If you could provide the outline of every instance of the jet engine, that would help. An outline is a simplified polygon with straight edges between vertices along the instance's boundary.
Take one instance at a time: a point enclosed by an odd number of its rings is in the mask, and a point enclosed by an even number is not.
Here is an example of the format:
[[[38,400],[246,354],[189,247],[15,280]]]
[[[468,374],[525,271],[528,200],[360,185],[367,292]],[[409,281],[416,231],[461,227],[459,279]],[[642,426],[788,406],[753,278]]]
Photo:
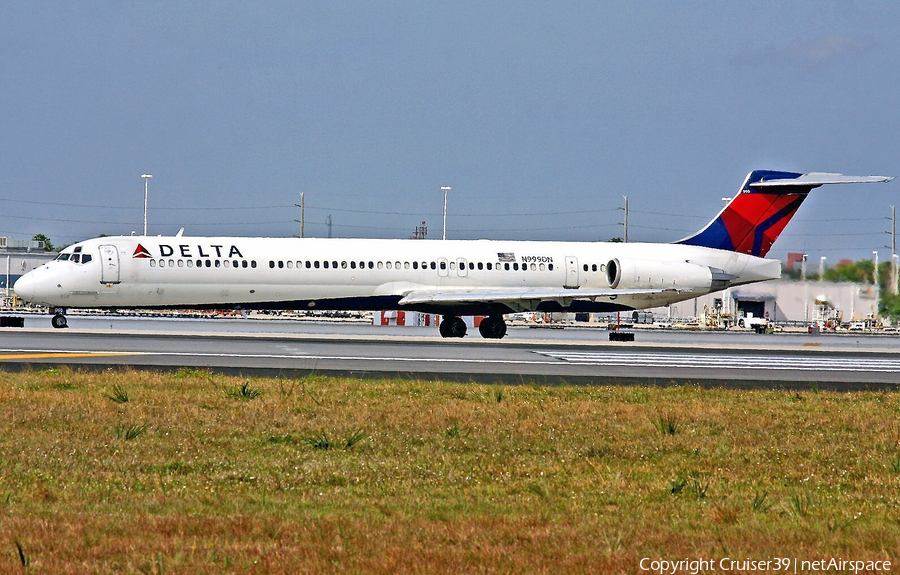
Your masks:
[[[656,260],[620,260],[616,258],[609,261],[606,266],[607,281],[610,288],[635,289],[663,289],[667,288],[693,290],[704,293],[724,289],[733,277],[717,269],[685,261],[679,262]]]

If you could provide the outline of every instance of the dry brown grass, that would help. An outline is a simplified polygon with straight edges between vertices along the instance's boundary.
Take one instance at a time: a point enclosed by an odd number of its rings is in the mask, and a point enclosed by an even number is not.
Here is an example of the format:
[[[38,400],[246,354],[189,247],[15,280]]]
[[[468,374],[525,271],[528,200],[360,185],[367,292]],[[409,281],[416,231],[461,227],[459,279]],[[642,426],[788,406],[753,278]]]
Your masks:
[[[130,371],[84,374],[64,369],[46,373],[0,374],[0,572],[22,569],[16,541],[34,570],[51,573],[106,572],[483,572],[637,572],[639,558],[820,556],[869,559],[900,558],[900,392],[831,393],[624,387],[504,387],[475,384],[318,378],[246,380],[192,371],[169,374]],[[112,401],[115,384],[127,393],[128,402]],[[348,448],[347,440],[361,429],[365,438]],[[674,423],[675,433],[661,432],[659,421]],[[124,430],[143,426],[143,432],[127,439]],[[252,398],[240,388],[245,384],[261,394]]]

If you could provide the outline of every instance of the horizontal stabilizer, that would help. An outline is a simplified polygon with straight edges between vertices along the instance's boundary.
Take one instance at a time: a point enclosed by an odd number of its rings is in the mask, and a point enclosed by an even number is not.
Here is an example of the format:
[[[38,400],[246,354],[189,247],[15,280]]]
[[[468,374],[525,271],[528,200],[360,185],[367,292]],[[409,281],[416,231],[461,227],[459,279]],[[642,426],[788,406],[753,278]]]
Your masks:
[[[768,180],[762,180],[748,184],[754,188],[779,186],[801,186],[806,187],[819,186],[827,184],[860,183],[882,183],[891,181],[895,177],[891,176],[851,176],[834,173],[817,173],[813,172],[800,175],[801,176],[794,178],[780,178]]]

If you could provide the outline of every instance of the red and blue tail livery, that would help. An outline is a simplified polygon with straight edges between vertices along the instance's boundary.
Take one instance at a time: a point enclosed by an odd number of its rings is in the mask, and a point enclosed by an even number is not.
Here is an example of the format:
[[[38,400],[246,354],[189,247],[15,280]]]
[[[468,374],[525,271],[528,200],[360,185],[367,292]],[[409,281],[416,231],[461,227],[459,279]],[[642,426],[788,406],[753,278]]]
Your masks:
[[[850,176],[828,173],[801,173],[765,170],[755,170],[748,175],[739,191],[713,220],[699,232],[675,243],[733,251],[760,257],[764,257],[812,189],[827,184],[889,182],[893,177],[875,176]]]

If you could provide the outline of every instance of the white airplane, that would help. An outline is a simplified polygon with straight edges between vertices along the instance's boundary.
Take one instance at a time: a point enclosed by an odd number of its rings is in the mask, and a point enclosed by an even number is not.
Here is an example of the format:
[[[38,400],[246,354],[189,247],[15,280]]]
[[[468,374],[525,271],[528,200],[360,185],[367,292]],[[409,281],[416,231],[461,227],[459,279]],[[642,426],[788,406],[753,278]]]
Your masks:
[[[522,311],[572,311],[603,312],[663,306],[737,285],[780,278],[781,262],[763,258],[811,189],[826,184],[888,182],[893,177],[781,172],[758,170],[749,174],[738,192],[708,225],[694,235],[671,244],[470,240],[295,239],[285,238],[147,236],[105,237],[78,242],[62,251],[56,259],[22,276],[13,287],[22,300],[51,306],[53,327],[66,328],[65,308],[237,309],[410,310],[441,314],[440,334],[444,337],[464,337],[467,330],[462,315],[485,315],[478,329],[484,338],[503,338],[507,329],[502,315]]]

